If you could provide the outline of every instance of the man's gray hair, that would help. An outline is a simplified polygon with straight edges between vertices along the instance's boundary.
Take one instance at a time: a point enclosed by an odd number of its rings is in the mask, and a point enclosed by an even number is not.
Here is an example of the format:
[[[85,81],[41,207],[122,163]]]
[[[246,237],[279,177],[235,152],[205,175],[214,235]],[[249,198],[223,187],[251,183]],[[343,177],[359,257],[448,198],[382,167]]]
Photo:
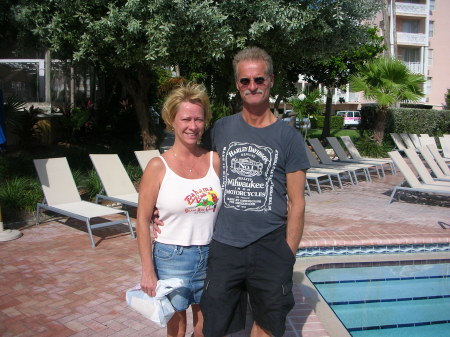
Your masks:
[[[233,60],[233,66],[235,77],[238,80],[237,66],[239,62],[246,60],[263,60],[266,64],[266,75],[271,76],[273,75],[273,64],[271,56],[264,50],[258,47],[249,47],[242,50],[236,54]]]

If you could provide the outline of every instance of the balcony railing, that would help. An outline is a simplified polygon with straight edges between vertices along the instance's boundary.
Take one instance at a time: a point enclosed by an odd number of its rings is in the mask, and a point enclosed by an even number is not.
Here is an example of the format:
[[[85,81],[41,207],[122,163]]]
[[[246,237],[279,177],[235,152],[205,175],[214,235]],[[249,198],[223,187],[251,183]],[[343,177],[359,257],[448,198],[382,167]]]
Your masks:
[[[413,33],[397,32],[397,43],[399,44],[414,45],[427,45],[427,38],[426,34]]]
[[[418,74],[422,74],[423,73],[422,68],[423,68],[420,62],[407,62],[403,61],[403,62],[411,72]]]
[[[425,4],[415,4],[399,2],[395,2],[396,10],[396,14],[399,15],[421,15],[426,16],[427,14],[427,5]]]
[[[357,92],[351,92],[351,91],[347,93],[345,92],[339,92],[335,95],[333,97],[333,103],[339,103],[340,99],[343,99],[343,102],[349,103],[350,102],[359,102],[359,93]]]

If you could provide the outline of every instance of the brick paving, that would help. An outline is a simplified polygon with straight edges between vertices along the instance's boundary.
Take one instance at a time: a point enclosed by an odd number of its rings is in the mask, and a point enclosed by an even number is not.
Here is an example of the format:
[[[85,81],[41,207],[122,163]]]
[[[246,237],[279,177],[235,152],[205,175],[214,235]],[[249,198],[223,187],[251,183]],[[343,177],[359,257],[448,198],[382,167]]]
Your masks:
[[[27,225],[21,229],[23,236],[17,240],[0,243],[0,335],[5,337],[14,336],[165,336],[165,331],[128,308],[125,302],[125,291],[139,282],[139,260],[136,241],[131,239],[124,225],[94,230],[97,248],[91,248],[88,235],[82,221],[57,217],[38,226]],[[362,182],[355,186],[347,185],[341,190],[331,191],[325,187],[322,194],[313,193],[311,197],[307,197],[307,215],[304,235],[300,247],[329,246],[450,242],[450,219],[450,199],[434,196],[422,197],[411,196],[387,206],[387,202],[393,187],[402,180],[401,175],[393,176],[388,174],[386,178],[374,178],[372,183]],[[297,304],[288,317],[286,337],[298,336],[309,337],[332,336],[332,332],[326,331],[312,309],[305,301],[298,287],[293,286]],[[248,329],[232,336],[237,337],[248,336]],[[189,326],[187,336],[191,335],[193,327]]]

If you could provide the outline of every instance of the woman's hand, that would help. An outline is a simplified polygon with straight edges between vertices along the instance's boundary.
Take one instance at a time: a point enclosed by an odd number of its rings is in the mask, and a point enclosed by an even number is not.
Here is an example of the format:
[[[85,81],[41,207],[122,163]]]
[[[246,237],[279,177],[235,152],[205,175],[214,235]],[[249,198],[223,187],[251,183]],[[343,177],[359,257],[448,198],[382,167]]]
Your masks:
[[[150,296],[153,297],[156,295],[156,288],[158,279],[154,273],[147,273],[143,272],[141,277],[141,281],[140,285],[142,290]]]

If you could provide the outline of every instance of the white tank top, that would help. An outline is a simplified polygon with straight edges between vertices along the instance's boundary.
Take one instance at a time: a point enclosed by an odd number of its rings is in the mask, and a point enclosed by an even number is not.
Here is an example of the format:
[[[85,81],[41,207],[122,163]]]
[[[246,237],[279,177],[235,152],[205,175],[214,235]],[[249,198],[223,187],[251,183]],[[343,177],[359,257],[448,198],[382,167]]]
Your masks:
[[[156,204],[159,211],[160,220],[164,221],[164,226],[160,226],[161,232],[155,240],[162,243],[185,246],[196,245],[205,245],[210,243],[212,236],[215,221],[222,202],[222,194],[220,180],[215,171],[213,165],[213,152],[210,152],[210,167],[205,177],[197,179],[189,179],[181,177],[171,170],[162,156],[158,157],[163,161],[166,171],[161,184]]]

